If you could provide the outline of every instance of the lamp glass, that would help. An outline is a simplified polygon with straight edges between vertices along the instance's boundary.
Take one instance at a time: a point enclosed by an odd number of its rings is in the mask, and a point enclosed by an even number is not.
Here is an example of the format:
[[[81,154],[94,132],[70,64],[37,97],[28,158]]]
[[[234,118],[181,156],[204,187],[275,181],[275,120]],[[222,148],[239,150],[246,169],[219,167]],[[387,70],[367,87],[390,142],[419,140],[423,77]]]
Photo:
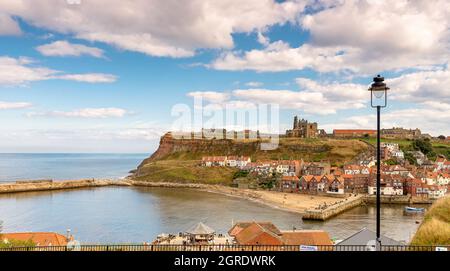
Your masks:
[[[376,90],[372,91],[374,96],[378,99],[382,98],[384,96],[385,92],[384,90]]]

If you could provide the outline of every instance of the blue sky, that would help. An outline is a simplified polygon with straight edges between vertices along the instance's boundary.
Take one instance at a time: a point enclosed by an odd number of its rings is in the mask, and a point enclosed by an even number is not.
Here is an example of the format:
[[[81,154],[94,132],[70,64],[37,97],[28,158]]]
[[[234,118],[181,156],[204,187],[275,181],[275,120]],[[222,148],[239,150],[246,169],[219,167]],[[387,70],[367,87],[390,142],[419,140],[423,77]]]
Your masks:
[[[244,4],[232,0],[212,1],[195,0],[181,4],[176,1],[117,1],[113,6],[104,0],[71,2],[54,0],[43,1],[38,8],[33,1],[6,1],[0,8],[0,117],[1,121],[0,152],[151,152],[156,148],[160,135],[170,129],[176,118],[170,114],[175,104],[184,104],[193,109],[193,97],[203,97],[205,105],[220,109],[226,103],[244,111],[248,104],[276,103],[280,106],[280,131],[289,128],[294,114],[316,122],[330,133],[333,128],[374,128],[374,111],[368,104],[370,96],[366,89],[375,75],[381,73],[390,87],[389,106],[383,113],[383,127],[401,126],[407,128],[418,128],[435,136],[442,134],[450,135],[449,49],[450,37],[449,3],[445,1],[399,1],[394,4],[389,1],[248,1]]]

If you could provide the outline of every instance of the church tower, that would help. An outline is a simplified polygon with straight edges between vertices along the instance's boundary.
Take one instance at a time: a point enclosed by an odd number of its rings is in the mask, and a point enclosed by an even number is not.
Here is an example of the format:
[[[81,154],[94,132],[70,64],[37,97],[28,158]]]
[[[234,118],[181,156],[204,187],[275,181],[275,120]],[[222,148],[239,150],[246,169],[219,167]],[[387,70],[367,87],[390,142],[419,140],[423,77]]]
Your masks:
[[[293,129],[297,129],[298,127],[298,116],[295,116],[294,118]]]

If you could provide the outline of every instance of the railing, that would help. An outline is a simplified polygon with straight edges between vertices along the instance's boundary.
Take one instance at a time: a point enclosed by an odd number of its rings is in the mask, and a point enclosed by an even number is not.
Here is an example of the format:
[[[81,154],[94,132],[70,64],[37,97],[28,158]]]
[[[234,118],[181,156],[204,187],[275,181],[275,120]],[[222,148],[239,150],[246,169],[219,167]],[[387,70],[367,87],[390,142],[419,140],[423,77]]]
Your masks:
[[[375,247],[371,246],[357,245],[331,245],[309,246],[287,245],[82,245],[74,248],[70,248],[65,246],[47,246],[25,247],[20,247],[0,248],[0,252],[3,251],[147,251],[151,252],[170,251],[226,251],[315,251],[374,251]],[[445,250],[450,251],[450,246],[414,246],[400,245],[392,246],[384,245],[380,247],[382,251],[430,251]]]

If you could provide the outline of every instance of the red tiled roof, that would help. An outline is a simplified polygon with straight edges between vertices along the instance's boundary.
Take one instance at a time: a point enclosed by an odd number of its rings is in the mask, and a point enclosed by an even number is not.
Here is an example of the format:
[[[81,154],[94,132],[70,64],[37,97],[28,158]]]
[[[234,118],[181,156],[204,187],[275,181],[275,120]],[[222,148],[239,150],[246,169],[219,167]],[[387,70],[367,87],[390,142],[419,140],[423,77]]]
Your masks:
[[[299,181],[299,178],[296,176],[282,176],[282,181]]]
[[[284,245],[333,245],[333,244],[327,232],[319,230],[300,230],[302,231],[286,232],[282,232],[282,238]]]
[[[257,223],[253,222],[253,223],[236,234],[235,237],[237,243],[243,245],[281,245],[282,241],[278,235],[262,226]]]
[[[36,246],[66,246],[68,241],[66,236],[57,233],[49,232],[26,232],[22,233],[2,233],[0,238],[3,240],[11,240],[28,241],[30,240],[36,244]]]

